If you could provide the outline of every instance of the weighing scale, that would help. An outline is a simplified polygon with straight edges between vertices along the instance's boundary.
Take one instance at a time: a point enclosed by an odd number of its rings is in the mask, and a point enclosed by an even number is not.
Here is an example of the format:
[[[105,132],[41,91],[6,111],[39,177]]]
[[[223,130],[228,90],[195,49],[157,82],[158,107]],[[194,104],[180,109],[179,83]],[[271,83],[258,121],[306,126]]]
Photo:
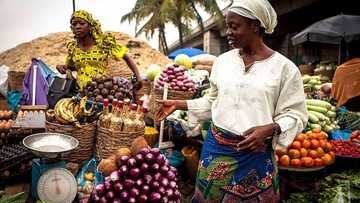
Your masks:
[[[24,138],[23,142],[24,146],[31,150],[33,154],[41,158],[33,159],[32,164],[32,194],[33,198],[43,200],[41,201],[52,203],[70,203],[75,199],[77,192],[77,183],[75,178],[71,172],[65,168],[65,162],[61,160],[63,156],[76,148],[79,143],[75,138],[67,135],[56,133],[37,133]]]

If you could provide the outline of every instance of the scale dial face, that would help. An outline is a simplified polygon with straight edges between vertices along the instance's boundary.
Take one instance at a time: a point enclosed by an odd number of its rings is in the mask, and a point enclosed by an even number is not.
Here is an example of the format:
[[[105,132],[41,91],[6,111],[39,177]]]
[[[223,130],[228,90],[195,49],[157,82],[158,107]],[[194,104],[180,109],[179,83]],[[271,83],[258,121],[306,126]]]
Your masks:
[[[77,192],[77,184],[75,178],[71,172],[63,168],[53,168],[45,172],[40,178],[38,182],[37,189],[40,200],[44,201],[48,203],[71,203],[75,199]]]

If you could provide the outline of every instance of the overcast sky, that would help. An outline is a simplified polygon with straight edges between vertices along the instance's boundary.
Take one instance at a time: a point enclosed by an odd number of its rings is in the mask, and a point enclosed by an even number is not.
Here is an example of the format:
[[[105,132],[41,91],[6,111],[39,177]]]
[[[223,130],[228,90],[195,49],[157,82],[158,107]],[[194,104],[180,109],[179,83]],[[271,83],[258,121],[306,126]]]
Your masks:
[[[69,25],[69,21],[72,11],[72,0],[0,0],[0,52],[12,48],[21,43],[29,41],[38,37],[46,35],[50,33],[64,31],[70,31]],[[104,31],[119,31],[134,36],[135,32],[134,23],[127,23],[120,24],[120,18],[131,10],[135,4],[135,0],[76,0],[76,9],[84,9],[90,11],[101,23]],[[173,26],[167,26],[166,31],[169,45],[173,42],[177,40],[178,34],[176,30]],[[155,33],[154,39],[147,40],[144,36],[140,36],[141,39],[148,41],[151,46],[158,49],[157,36]],[[221,7],[223,7],[227,4],[220,0]],[[204,19],[210,17],[202,12]]]

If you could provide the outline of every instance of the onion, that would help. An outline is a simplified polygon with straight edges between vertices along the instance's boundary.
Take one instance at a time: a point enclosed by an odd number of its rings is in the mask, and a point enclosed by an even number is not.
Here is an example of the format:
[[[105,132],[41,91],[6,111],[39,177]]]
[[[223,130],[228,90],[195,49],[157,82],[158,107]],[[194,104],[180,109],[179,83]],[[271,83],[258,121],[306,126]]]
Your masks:
[[[107,190],[112,190],[112,185],[110,181],[109,182],[105,182],[104,184],[105,188],[105,190],[109,191]]]
[[[128,203],[136,203],[136,199],[134,197],[130,197],[128,201]]]
[[[135,183],[132,179],[125,179],[123,183],[125,188],[129,190],[132,188]]]
[[[189,89],[188,88],[184,86],[183,87],[182,85],[181,90],[185,91]]]
[[[118,171],[113,171],[110,175],[110,180],[113,182],[115,182],[119,180],[120,179]]]
[[[156,158],[156,163],[157,163],[161,166],[165,164],[165,157],[163,155],[159,154]]]
[[[132,197],[136,197],[140,195],[140,191],[136,188],[132,188],[130,191],[130,196]]]
[[[126,164],[129,158],[129,156],[121,156],[120,159],[117,159],[116,162],[119,167]]]
[[[180,89],[181,91],[181,88],[177,86],[175,86],[174,89],[175,90],[179,91]]]
[[[135,159],[133,158],[129,158],[129,161],[128,159],[127,163],[130,168],[136,167],[137,163]]]
[[[160,155],[160,149],[158,148],[153,148],[149,151],[155,156],[153,157],[158,157],[156,156]]]
[[[148,148],[143,148],[138,152],[144,156],[146,156],[150,151],[150,149]]]
[[[142,163],[144,160],[144,156],[143,155],[139,153],[139,155],[138,153],[135,157],[135,159],[138,163]]]
[[[185,83],[184,86],[188,88],[193,88],[194,86],[195,85],[191,82],[187,83]]]
[[[153,172],[157,172],[158,171],[160,167],[158,163],[154,163],[151,167],[150,170]]]
[[[178,80],[184,80],[185,79],[184,74],[184,72],[179,72],[174,75],[178,78]],[[181,76],[181,79],[180,78]]]
[[[175,173],[177,173],[177,169],[175,167],[171,166],[170,165],[170,170]],[[168,165],[168,164],[167,163],[167,165]]]
[[[114,191],[118,193],[119,193],[123,190],[123,186],[120,182],[116,182],[118,183],[115,183],[113,187],[114,187]]]
[[[144,178],[143,178],[146,184],[149,184],[153,178],[152,177],[151,175],[147,173],[147,174],[144,175]]]
[[[144,185],[144,181],[142,179],[138,179],[138,181],[137,179],[135,183],[136,185],[137,186],[140,188]]]
[[[167,74],[164,72],[159,75],[163,78],[169,77],[168,76],[168,74]]]
[[[105,188],[104,184],[98,184],[100,185],[96,185],[95,190],[97,195],[103,195],[105,192]]]
[[[161,180],[161,176],[162,177],[160,172],[156,172],[153,177],[154,180],[159,181]]]
[[[161,165],[160,171],[162,174],[166,174],[170,169],[167,165],[163,165],[162,167]],[[165,163],[165,162],[164,161],[164,163]]]
[[[166,79],[165,77],[163,81],[167,83],[171,82],[170,81],[168,77],[166,77]]]
[[[115,198],[113,201],[113,203],[122,203],[121,199]]]
[[[166,71],[167,75],[173,75],[175,73],[171,70],[168,70]]]
[[[161,186],[158,190],[158,191],[163,197],[165,195],[166,189],[165,188]]]
[[[154,191],[155,191],[160,187],[160,183],[159,182],[154,180],[154,182],[153,180],[150,184],[151,189]]]
[[[150,187],[148,185],[144,185],[142,188],[142,193],[147,194],[150,192]]]
[[[149,163],[151,163],[155,161],[155,158],[153,154],[149,153],[145,156],[145,160]]]
[[[176,83],[175,82],[171,82],[170,85],[171,87],[175,87],[176,85]]]
[[[132,168],[129,173],[129,176],[133,179],[137,178],[138,176],[139,178],[140,173],[140,169],[138,168]]]
[[[128,172],[128,167],[125,165],[124,165],[120,167],[119,171],[121,171],[120,175],[121,174],[122,175],[126,175]]]
[[[169,188],[174,189],[176,189],[177,185],[175,181],[170,181],[169,186]]]
[[[170,75],[167,77],[171,80],[173,80],[177,77],[174,75]]]
[[[181,198],[181,194],[177,189],[174,193],[175,199],[180,199]]]
[[[120,195],[121,200],[126,201],[129,199],[129,193],[125,191],[123,192],[121,192]]]
[[[113,199],[115,196],[113,192],[112,191],[108,191],[106,194],[106,197],[109,201],[109,199]]]
[[[186,83],[191,83],[193,82],[189,79],[184,79],[183,82]]]
[[[144,195],[140,195],[138,199],[139,203],[146,203],[148,199],[148,197],[147,196],[143,194]]]
[[[140,169],[142,173],[147,172],[149,169],[149,165],[146,163],[144,163],[142,164]]]
[[[166,194],[170,199],[174,199],[174,191],[173,190],[169,188],[169,189],[166,190]]]
[[[163,195],[161,202],[162,203],[168,203],[169,202],[168,197],[164,196]]]
[[[179,81],[175,84],[177,84],[177,86],[181,87],[185,84],[183,82]]]
[[[161,179],[161,185],[165,187],[167,187],[169,184],[169,180],[167,178],[163,177]]]
[[[107,203],[108,202],[105,196],[101,198],[100,199],[99,203]]]
[[[97,203],[98,202],[100,202],[100,197],[99,196],[95,194],[92,199],[93,199],[93,201]]]
[[[174,65],[176,64],[174,64],[169,66],[168,65],[167,70],[172,70],[176,67]]]
[[[155,192],[154,192],[150,194],[150,202],[155,203],[156,203],[160,202],[161,198],[161,195],[159,193]]]

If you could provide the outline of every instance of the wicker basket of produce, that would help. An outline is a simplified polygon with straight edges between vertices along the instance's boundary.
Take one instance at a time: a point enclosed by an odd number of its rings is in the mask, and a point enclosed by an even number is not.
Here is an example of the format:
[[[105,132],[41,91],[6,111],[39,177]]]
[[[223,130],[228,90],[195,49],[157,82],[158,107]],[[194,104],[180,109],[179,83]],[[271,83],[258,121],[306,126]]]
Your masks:
[[[17,90],[22,91],[23,87],[23,81],[25,76],[25,72],[11,71],[9,71],[8,74],[8,79],[9,77],[8,83],[8,87],[9,91],[13,90]]]
[[[161,107],[157,101],[155,100],[162,100],[163,98],[163,90],[158,90],[160,89],[153,88],[152,92],[151,90],[150,107],[150,113],[151,115],[155,115],[156,111],[157,113]],[[170,100],[187,100],[192,99],[195,93],[190,91],[181,91],[169,90],[168,92],[167,99]]]
[[[81,128],[77,128],[72,125],[64,125],[52,122],[46,121],[46,130],[47,132],[51,132],[60,133],[72,136],[78,140],[79,142],[79,146],[71,153],[65,157],[65,160],[71,162],[76,162],[80,164],[84,163],[86,161],[92,157],[94,147],[96,131],[96,122],[81,125]]]
[[[128,147],[130,148],[132,143],[137,137],[145,135],[144,134],[144,130],[141,130],[136,132],[132,132],[116,131],[106,128],[101,127],[98,123],[97,133],[96,144],[96,155],[99,160],[105,158],[107,158],[112,154],[118,149],[122,147]]]
[[[299,69],[302,75],[312,75],[314,74],[314,70],[312,66],[310,65],[301,65],[300,64]]]
[[[141,89],[137,91],[135,91],[135,96],[136,100],[140,99],[142,96],[146,95],[150,95],[151,91],[151,89],[152,85],[150,81],[141,81],[142,85]]]

